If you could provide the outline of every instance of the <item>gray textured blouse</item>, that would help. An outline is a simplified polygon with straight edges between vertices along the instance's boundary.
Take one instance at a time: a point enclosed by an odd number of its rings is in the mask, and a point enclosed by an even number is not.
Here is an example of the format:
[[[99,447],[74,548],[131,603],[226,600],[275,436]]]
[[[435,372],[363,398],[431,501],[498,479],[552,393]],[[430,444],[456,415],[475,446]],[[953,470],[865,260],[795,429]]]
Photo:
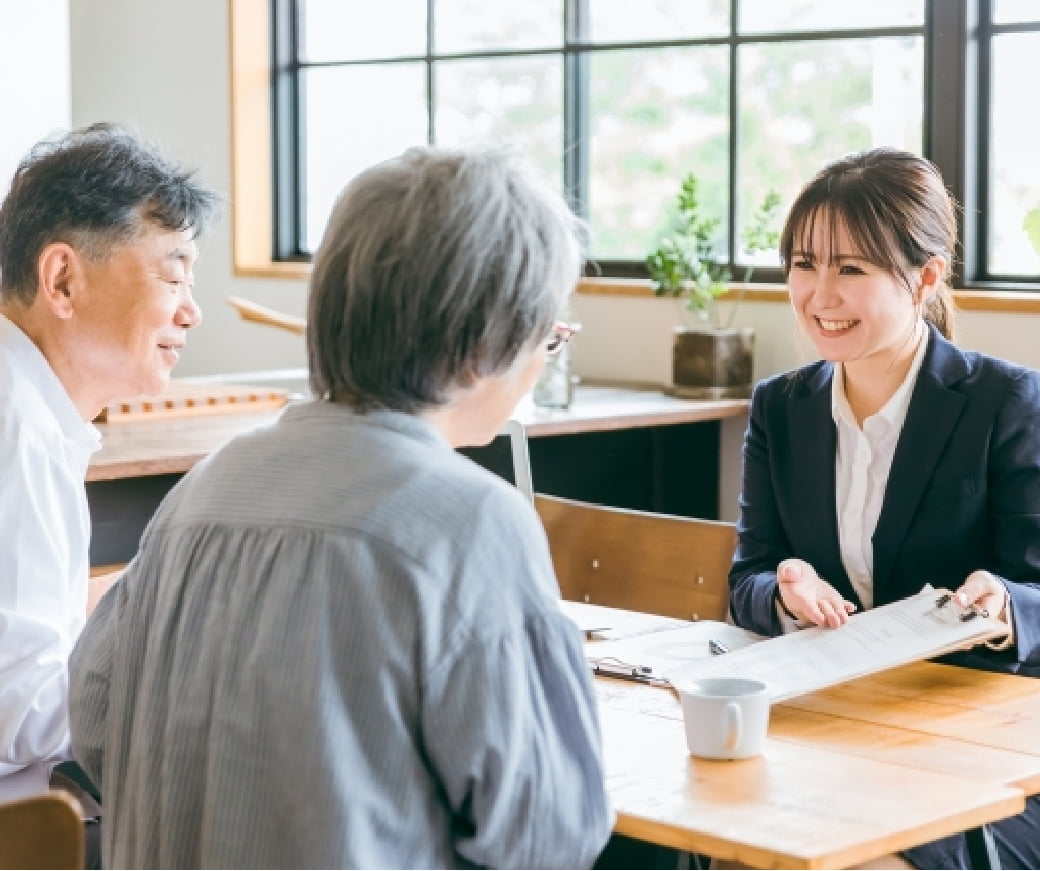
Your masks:
[[[191,472],[166,499],[144,536],[140,553],[94,614],[72,656],[71,719],[74,754],[101,786],[104,802],[104,860],[109,867],[587,867],[605,845],[614,818],[605,796],[594,695],[578,631],[557,609],[558,590],[538,516],[516,490],[455,452],[430,425],[412,416],[382,411],[362,416],[327,402],[292,407],[273,425],[235,439]]]

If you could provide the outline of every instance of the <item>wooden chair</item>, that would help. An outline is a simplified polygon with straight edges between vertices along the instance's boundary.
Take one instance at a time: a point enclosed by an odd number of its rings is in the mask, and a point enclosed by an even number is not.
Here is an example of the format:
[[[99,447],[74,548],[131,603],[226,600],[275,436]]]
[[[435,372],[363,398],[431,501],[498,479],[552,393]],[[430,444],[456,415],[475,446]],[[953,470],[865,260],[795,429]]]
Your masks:
[[[0,868],[7,869],[80,869],[84,867],[84,824],[79,806],[73,798],[60,791],[51,791],[41,795],[0,805]]]
[[[737,540],[734,524],[604,507],[538,494],[534,503],[545,527],[563,599],[688,619],[726,620],[728,608],[728,572]]]

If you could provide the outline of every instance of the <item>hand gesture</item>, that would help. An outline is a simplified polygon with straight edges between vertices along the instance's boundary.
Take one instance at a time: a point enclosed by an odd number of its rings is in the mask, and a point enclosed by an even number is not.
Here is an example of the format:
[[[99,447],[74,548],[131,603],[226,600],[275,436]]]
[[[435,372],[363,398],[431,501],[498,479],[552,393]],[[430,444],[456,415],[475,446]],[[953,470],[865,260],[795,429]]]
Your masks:
[[[819,577],[811,565],[802,560],[792,558],[782,561],[777,568],[778,589],[781,605],[800,622],[828,628],[838,628],[846,623],[850,614],[856,610],[857,605],[844,599],[836,589]]]

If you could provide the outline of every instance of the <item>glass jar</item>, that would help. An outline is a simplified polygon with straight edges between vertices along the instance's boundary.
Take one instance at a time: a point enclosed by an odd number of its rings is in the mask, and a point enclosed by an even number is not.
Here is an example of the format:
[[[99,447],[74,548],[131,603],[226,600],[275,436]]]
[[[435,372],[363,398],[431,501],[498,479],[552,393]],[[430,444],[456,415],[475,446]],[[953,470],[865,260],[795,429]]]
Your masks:
[[[547,357],[544,368],[533,388],[532,397],[534,404],[539,407],[549,409],[567,409],[573,400],[574,383],[577,379],[571,376],[569,345],[564,345],[555,355]]]

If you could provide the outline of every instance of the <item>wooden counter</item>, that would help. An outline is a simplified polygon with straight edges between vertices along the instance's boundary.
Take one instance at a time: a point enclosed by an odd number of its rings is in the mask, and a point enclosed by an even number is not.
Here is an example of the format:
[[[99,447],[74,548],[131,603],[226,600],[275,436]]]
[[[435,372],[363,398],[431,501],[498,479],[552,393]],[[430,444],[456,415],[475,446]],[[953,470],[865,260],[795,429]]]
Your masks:
[[[719,500],[719,421],[746,415],[747,400],[695,401],[677,399],[659,391],[581,385],[571,408],[563,412],[537,409],[526,399],[513,414],[526,426],[535,489],[548,494],[626,508],[717,519]],[[86,480],[93,525],[91,564],[98,567],[125,562],[134,554],[142,530],[163,497],[185,472],[233,437],[277,420],[278,411],[220,413],[101,424],[102,447],[89,465]]]
[[[98,425],[102,435],[102,448],[92,459],[87,474],[87,482],[185,472],[232,437],[274,420],[279,411],[262,413],[230,413]],[[678,399],[658,391],[605,387],[579,386],[573,406],[565,411],[552,411],[536,408],[526,399],[513,415],[523,423],[529,438],[613,431],[669,425],[717,421],[746,414],[748,400],[693,401]]]

